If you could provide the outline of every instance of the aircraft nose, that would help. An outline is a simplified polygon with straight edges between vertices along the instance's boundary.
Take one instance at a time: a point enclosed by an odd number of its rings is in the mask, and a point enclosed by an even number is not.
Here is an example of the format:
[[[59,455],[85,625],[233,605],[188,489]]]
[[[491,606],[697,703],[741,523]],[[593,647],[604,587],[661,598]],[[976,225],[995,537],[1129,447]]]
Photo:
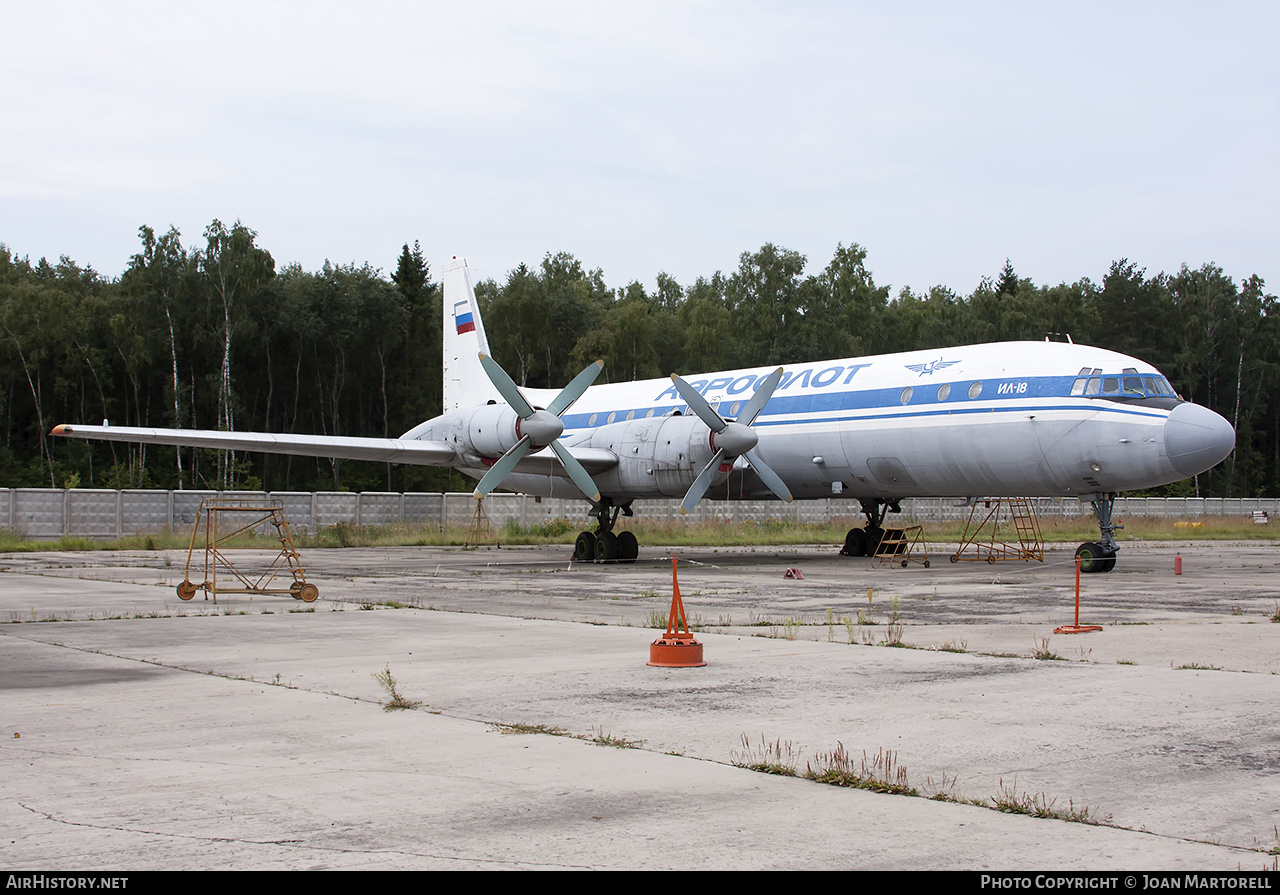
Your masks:
[[[1165,445],[1169,462],[1178,473],[1188,477],[1204,472],[1228,457],[1234,449],[1236,434],[1228,421],[1218,414],[1202,406],[1192,403],[1182,403],[1173,408],[1165,424]]]

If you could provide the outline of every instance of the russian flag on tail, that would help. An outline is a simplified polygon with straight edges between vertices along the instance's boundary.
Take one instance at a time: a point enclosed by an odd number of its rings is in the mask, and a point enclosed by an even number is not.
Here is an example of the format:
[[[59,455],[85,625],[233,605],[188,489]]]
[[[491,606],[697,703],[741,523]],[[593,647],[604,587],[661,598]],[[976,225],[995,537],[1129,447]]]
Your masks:
[[[470,309],[469,302],[463,301],[455,303],[454,310],[456,329],[457,334],[461,335],[465,333],[472,332],[476,330],[474,319]]]

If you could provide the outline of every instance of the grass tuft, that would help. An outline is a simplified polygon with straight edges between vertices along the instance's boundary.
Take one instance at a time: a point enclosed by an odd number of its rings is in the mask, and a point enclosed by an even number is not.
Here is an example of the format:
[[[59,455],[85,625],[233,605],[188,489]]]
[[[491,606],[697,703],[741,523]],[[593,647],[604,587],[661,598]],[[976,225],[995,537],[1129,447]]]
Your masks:
[[[824,784],[849,787],[884,793],[919,796],[918,790],[909,785],[906,770],[897,764],[896,753],[882,748],[869,761],[867,753],[863,751],[860,763],[856,769],[852,758],[839,741],[836,749],[828,753],[821,753],[806,765],[805,778]]]
[[[779,739],[770,744],[761,734],[759,747],[753,746],[747,734],[742,733],[742,751],[730,750],[730,760],[733,765],[762,773],[793,777],[797,775],[796,764],[799,752],[793,748],[790,741],[784,742]]]
[[[1086,806],[1077,809],[1071,800],[1066,808],[1057,807],[1057,800],[1049,798],[1042,792],[1033,795],[1028,793],[1018,794],[1016,777],[1012,786],[1006,786],[1001,777],[1000,784],[1000,793],[991,798],[992,804],[995,809],[1005,813],[1011,813],[1043,818],[1050,818],[1093,825],[1105,825],[1110,823],[1110,814],[1099,818]]]
[[[1032,656],[1039,660],[1063,660],[1062,656],[1051,651],[1048,645],[1050,641],[1048,637],[1038,638],[1038,647],[1032,651]]]
[[[621,749],[637,749],[643,746],[645,740],[628,740],[622,737],[615,736],[611,733],[605,733],[602,726],[598,731],[593,730],[593,734],[587,741],[603,746],[608,746]]]

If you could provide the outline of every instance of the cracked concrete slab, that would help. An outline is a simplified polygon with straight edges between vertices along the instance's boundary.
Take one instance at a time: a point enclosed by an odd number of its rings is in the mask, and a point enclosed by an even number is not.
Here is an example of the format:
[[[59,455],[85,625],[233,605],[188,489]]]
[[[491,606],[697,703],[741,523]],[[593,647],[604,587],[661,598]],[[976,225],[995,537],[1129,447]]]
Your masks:
[[[657,550],[632,567],[572,566],[564,548],[307,550],[303,556],[322,597],[312,608],[278,597],[176,600],[182,557],[140,552],[0,555],[0,659],[0,843],[11,868],[863,868],[1272,868],[1280,815],[1279,626],[1269,621],[1280,559],[1273,544],[1234,545],[1128,545],[1116,573],[1084,579],[1082,602],[1105,631],[1073,638],[1051,632],[1071,618],[1074,581],[1059,550],[1044,564],[955,564],[880,570],[817,548],[681,551],[680,586],[708,658],[705,669],[646,668],[650,618],[670,601],[670,565]],[[1111,827],[1029,818],[966,804],[850,790],[735,768],[732,762],[760,755],[760,743],[777,744],[801,772],[840,745],[856,757],[889,749],[918,790],[983,801],[1010,789],[1110,818]],[[387,713],[375,674],[388,667],[417,710]],[[886,648],[895,611],[908,649]],[[1171,575],[1174,551],[1180,550],[1186,575]],[[786,566],[802,567],[803,581],[783,580]]]

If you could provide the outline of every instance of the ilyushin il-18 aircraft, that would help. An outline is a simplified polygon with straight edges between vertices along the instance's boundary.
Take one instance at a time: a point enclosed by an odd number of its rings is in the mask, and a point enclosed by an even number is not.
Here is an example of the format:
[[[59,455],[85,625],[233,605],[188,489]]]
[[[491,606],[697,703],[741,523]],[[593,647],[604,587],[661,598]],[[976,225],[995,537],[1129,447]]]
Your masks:
[[[703,499],[844,499],[858,501],[867,524],[849,531],[842,552],[853,556],[875,551],[885,518],[906,497],[1072,496],[1093,504],[1101,539],[1078,547],[1082,570],[1102,573],[1114,567],[1118,548],[1111,513],[1117,492],[1172,483],[1209,470],[1233,452],[1236,432],[1221,415],[1180,398],[1164,376],[1148,363],[1112,351],[1064,342],[1006,342],[827,361],[780,368],[749,368],[687,377],[593,385],[603,363],[593,363],[561,391],[519,388],[492,358],[466,262],[455,257],[444,269],[444,412],[394,439],[70,425],[54,428],[62,436],[452,467],[478,479],[477,498],[502,487],[535,495],[587,499],[596,526],[576,537],[575,556],[580,560],[635,561],[639,547],[633,532],[615,529],[619,515],[630,516],[636,499],[680,497],[686,513]]]

